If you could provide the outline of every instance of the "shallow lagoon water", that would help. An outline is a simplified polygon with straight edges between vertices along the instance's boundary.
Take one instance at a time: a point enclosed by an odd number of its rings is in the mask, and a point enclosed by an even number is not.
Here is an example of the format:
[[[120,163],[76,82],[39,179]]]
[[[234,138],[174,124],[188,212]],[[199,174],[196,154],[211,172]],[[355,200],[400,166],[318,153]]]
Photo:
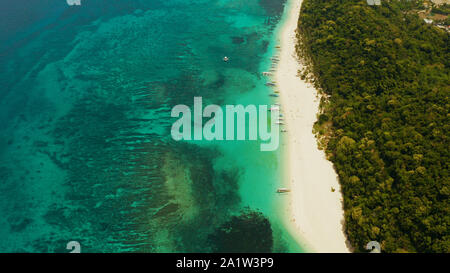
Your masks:
[[[269,59],[275,50],[275,28],[280,19],[285,1],[243,0],[219,0],[83,1],[81,6],[69,6],[62,1],[17,1],[13,4],[0,4],[5,23],[0,38],[0,77],[3,84],[0,95],[0,252],[67,252],[65,247],[68,241],[79,241],[84,252],[209,252],[212,248],[209,235],[222,224],[246,208],[261,212],[271,223],[274,242],[272,251],[303,251],[283,226],[282,198],[274,193],[280,184],[280,152],[260,152],[258,141],[174,141],[169,134],[174,119],[170,118],[170,109],[179,103],[192,106],[194,96],[202,96],[204,104],[270,104],[276,102],[267,95],[271,92],[260,73],[270,66]],[[231,57],[228,63],[221,61],[224,55]]]

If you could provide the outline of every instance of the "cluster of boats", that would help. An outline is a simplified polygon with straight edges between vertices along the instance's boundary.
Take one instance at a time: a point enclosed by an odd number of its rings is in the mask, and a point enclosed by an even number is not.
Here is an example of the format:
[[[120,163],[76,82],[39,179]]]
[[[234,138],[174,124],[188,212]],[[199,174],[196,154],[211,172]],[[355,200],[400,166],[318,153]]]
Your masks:
[[[280,105],[278,104],[276,104],[270,108],[270,111],[273,112],[278,112],[278,114],[279,112],[278,118],[276,122],[275,123],[279,125],[284,125],[284,117],[282,113],[279,113],[281,111],[280,110]],[[284,129],[282,129],[281,132],[288,132]]]
[[[276,70],[279,60],[279,56],[275,56],[271,58],[272,64],[270,70],[265,72],[262,72],[262,75],[267,77],[271,77]],[[282,113],[280,113],[280,104],[276,103],[270,108],[270,111],[275,111],[279,113],[278,118],[276,122],[276,124],[280,125],[284,125],[284,117]],[[289,193],[291,189],[285,188],[278,188],[276,192],[280,194],[285,193]],[[265,85],[271,87],[276,87],[276,82],[274,81],[270,81],[265,84]],[[279,91],[274,89],[274,93],[269,94],[269,96],[274,97],[279,97]],[[226,56],[222,58],[224,62],[228,62],[230,59]],[[281,132],[287,132],[287,130],[285,129],[281,129]],[[275,46],[278,50],[281,46]]]

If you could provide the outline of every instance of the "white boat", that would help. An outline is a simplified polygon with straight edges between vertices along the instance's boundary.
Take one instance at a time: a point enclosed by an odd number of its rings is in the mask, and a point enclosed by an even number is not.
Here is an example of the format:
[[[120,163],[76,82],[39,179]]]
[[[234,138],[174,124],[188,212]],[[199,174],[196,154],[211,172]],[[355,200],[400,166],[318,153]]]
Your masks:
[[[278,188],[277,191],[277,193],[287,193],[291,191],[290,189],[284,188]]]

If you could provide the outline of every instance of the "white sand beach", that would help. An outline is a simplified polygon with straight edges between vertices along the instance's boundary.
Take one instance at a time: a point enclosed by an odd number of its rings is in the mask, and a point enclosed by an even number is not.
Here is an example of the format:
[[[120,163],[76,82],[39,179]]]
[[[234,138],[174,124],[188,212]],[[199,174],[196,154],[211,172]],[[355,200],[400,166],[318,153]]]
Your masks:
[[[346,238],[343,231],[343,210],[341,201],[342,197],[336,173],[331,162],[326,159],[324,151],[318,149],[317,140],[312,132],[313,125],[317,118],[319,103],[317,92],[312,86],[299,78],[297,74],[301,66],[298,61],[295,51],[297,23],[302,0],[290,0],[283,16],[288,16],[279,31],[280,59],[275,77],[280,92],[281,108],[285,118],[287,133],[286,137],[287,145],[285,149],[285,176],[291,189],[289,205],[289,222],[293,235],[297,236],[307,251],[318,252],[349,252],[346,243]],[[333,187],[336,192],[331,192]]]

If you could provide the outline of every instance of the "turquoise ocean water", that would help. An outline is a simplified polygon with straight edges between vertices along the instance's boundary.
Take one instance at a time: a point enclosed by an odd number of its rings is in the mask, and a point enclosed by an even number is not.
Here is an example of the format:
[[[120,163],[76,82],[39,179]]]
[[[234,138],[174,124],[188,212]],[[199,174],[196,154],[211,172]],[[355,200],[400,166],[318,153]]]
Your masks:
[[[261,73],[270,67],[270,58],[276,50],[275,28],[280,22],[285,0],[81,0],[82,6],[68,6],[65,1],[28,0],[0,2],[0,171],[0,252],[67,252],[66,243],[73,240],[80,242],[83,252],[214,252],[217,238],[211,236],[226,223],[248,211],[259,211],[270,224],[269,233],[244,221],[248,227],[255,228],[248,240],[262,240],[261,236],[272,236],[271,252],[297,252],[303,250],[283,225],[283,198],[274,192],[281,184],[280,151],[261,153],[258,141],[175,142],[169,134],[173,120],[170,116],[171,108],[178,104],[192,105],[194,96],[201,96],[204,104],[274,104]],[[221,61],[224,55],[231,57],[228,63]]]

